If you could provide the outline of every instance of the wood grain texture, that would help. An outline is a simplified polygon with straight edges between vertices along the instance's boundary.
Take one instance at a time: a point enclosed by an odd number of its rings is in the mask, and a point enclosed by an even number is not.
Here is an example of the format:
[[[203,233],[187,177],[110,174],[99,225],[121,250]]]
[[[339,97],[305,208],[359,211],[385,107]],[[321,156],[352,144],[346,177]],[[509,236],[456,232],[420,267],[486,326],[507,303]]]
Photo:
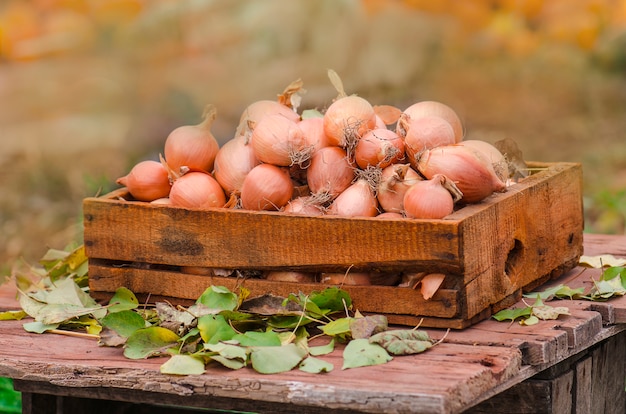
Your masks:
[[[204,375],[184,377],[159,374],[159,367],[165,359],[129,360],[124,358],[121,349],[100,347],[92,340],[49,334],[38,335],[26,333],[20,321],[0,321],[0,375],[15,378],[25,391],[41,391],[81,398],[99,398],[131,402],[154,401],[200,407],[226,408],[253,411],[256,404],[259,412],[317,412],[337,410],[360,412],[421,413],[460,413],[564,361],[584,361],[578,355],[587,353],[604,374],[581,370],[580,378],[589,378],[593,386],[593,400],[583,403],[595,407],[616,396],[623,399],[623,374],[626,367],[626,323],[610,323],[604,314],[584,305],[582,301],[564,301],[558,305],[571,306],[571,316],[563,316],[555,321],[543,321],[532,327],[486,320],[464,330],[448,332],[443,343],[422,354],[395,358],[390,364],[342,371],[341,348],[327,357],[336,369],[327,374],[315,375],[297,371],[274,375],[261,375],[248,368],[234,372],[211,363]],[[619,252],[624,238],[585,235],[585,245],[597,246],[597,254]],[[0,286],[0,309],[18,309],[14,286]],[[562,283],[576,280],[582,282],[580,267],[549,283]],[[608,301],[614,315],[626,309],[626,296]],[[440,338],[447,334],[444,329],[429,329],[432,338]],[[626,402],[616,399],[616,407],[602,406],[608,413]],[[621,375],[622,382],[612,380]],[[560,377],[562,370],[554,370]]]
[[[193,210],[119,200],[127,195],[123,189],[103,197],[84,199],[85,247],[90,260],[90,287],[93,292],[111,293],[119,286],[129,287],[134,293],[192,300],[207,287],[207,279],[192,278],[175,270],[186,265],[216,268],[266,270],[351,271],[437,272],[447,274],[444,287],[447,291],[430,303],[421,299],[419,292],[400,291],[397,287],[377,287],[361,294],[359,289],[354,290],[356,306],[364,312],[389,314],[395,323],[413,324],[422,320],[423,326],[464,328],[509,305],[511,299],[519,299],[523,290],[531,288],[574,267],[582,253],[582,194],[580,165],[572,163],[533,164],[541,171],[512,186],[505,192],[492,195],[480,203],[462,207],[443,220],[379,220],[374,218],[310,217],[288,215],[275,212],[257,212],[227,209]],[[254,283],[259,292],[281,289],[278,285],[263,281]],[[300,284],[305,291],[324,287]],[[169,266],[168,273],[154,267]]]
[[[500,382],[512,378],[521,366],[521,353],[506,347],[477,346],[473,347],[443,343],[420,355],[396,358],[386,365],[348,370],[342,370],[341,348],[326,358],[336,367],[330,374],[317,375],[296,371],[284,374],[262,375],[248,369],[233,371],[215,365],[208,365],[205,375],[184,377],[163,375],[157,371],[165,359],[153,359],[136,361],[124,359],[121,349],[100,347],[94,341],[50,334],[39,335],[25,334],[20,322],[0,322],[3,334],[0,340],[0,376],[7,376],[30,382],[42,382],[66,388],[80,396],[78,388],[108,389],[112,392],[119,388],[161,394],[161,401],[167,401],[167,395],[185,396],[190,406],[206,402],[206,396],[318,407],[329,409],[350,409],[363,412],[411,412],[416,405],[421,412],[458,412],[476,396]],[[380,382],[386,378],[393,378],[392,382]]]

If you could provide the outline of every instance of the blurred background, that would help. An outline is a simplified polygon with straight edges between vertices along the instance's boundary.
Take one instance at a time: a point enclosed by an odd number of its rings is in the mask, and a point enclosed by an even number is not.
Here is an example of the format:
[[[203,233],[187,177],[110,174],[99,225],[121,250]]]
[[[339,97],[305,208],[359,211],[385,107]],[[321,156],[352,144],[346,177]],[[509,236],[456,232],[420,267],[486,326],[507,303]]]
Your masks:
[[[464,120],[467,138],[492,142],[509,137],[517,142],[527,160],[583,163],[586,232],[625,233],[626,212],[626,0],[313,0],[0,0],[0,270],[7,275],[16,261],[36,262],[49,248],[61,248],[81,237],[81,199],[115,189],[115,179],[125,174],[137,160],[157,157],[169,132],[179,125],[200,123],[204,104],[215,103],[219,114],[212,131],[221,143],[232,138],[242,110],[255,100],[275,98],[291,81],[301,77],[306,91],[300,109],[327,107],[336,95],[326,75],[329,67],[341,75],[348,93],[355,93],[374,103],[404,107],[421,100],[439,100],[454,108]]]

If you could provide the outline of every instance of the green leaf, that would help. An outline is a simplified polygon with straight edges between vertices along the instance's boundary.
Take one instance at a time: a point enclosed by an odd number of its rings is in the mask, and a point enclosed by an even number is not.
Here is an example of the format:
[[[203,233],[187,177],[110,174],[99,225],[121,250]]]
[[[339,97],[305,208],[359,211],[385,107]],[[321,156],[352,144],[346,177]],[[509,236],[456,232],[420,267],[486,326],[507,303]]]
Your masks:
[[[311,319],[305,317],[297,316],[271,316],[267,321],[269,326],[274,328],[281,329],[291,329],[311,323]]]
[[[353,318],[347,317],[343,317],[330,322],[327,324],[321,327],[322,332],[327,335],[341,338],[345,338],[349,336],[351,332],[350,326]]]
[[[251,348],[250,359],[253,369],[260,373],[267,374],[272,374],[289,371],[298,366],[307,354],[306,350],[301,347],[291,343],[283,346],[255,347]]]
[[[498,321],[503,321],[507,320],[514,321],[519,318],[526,317],[530,316],[532,312],[532,307],[524,307],[526,308],[505,309],[498,312],[492,316],[492,317]]]
[[[588,299],[598,301],[607,300],[615,296],[622,296],[626,295],[626,289],[622,284],[621,277],[614,277],[613,279],[607,280],[594,281],[594,285],[589,295]]]
[[[333,364],[323,360],[310,356],[302,361],[299,366],[299,370],[306,372],[315,374],[325,372],[331,372],[334,368]]]
[[[606,268],[603,272],[601,276],[601,280],[610,280],[616,277],[621,275],[622,273],[626,271],[626,267],[617,266],[616,267],[612,267]]]
[[[529,326],[535,325],[539,322],[539,318],[536,317],[538,316],[533,315],[529,316],[529,317],[521,319],[519,322],[520,325]]]
[[[240,369],[246,366],[249,352],[247,348],[237,345],[220,342],[216,344],[204,344],[205,349],[218,354],[216,355],[211,355],[210,358],[230,369]]]
[[[312,292],[309,297],[309,300],[317,305],[320,309],[324,309],[333,312],[341,312],[346,308],[350,309],[353,304],[348,292],[337,287],[329,287],[320,292]]]
[[[623,288],[626,289],[626,267],[620,267],[610,267],[605,270],[601,276],[601,280],[605,280],[607,281],[612,280],[615,278],[619,278],[620,281]]]
[[[239,303],[238,296],[225,287],[221,286],[209,286],[197,300],[196,303],[200,303],[212,309],[227,310],[231,311],[236,309]]]
[[[243,346],[281,346],[281,341],[278,334],[275,332],[270,330],[265,332],[258,332],[252,331],[246,332],[242,334],[237,334],[232,337],[232,339],[237,341]]]
[[[573,289],[568,287],[569,286],[563,286],[563,287],[556,292],[555,291],[555,296],[560,299],[568,299],[581,298],[584,294],[585,288],[583,287]]]
[[[114,331],[123,337],[129,338],[135,331],[146,327],[146,321],[137,313],[131,310],[124,310],[113,313],[110,313],[101,320],[102,325]]]
[[[23,325],[24,329],[28,332],[41,334],[42,333],[59,328],[59,324],[46,324],[36,321],[34,322],[30,322]]]
[[[205,364],[203,359],[190,355],[173,355],[168,361],[161,365],[160,372],[164,374],[179,375],[202,375],[205,371]]]
[[[434,343],[425,331],[416,330],[410,329],[412,330],[396,330],[381,332],[369,338],[369,342],[377,344],[384,348],[392,355],[409,355],[423,352],[432,347]]]
[[[20,320],[29,315],[23,310],[19,310],[17,311],[8,311],[0,312],[0,321],[7,320]]]
[[[158,326],[154,326],[137,330],[127,339],[123,355],[130,359],[142,359],[166,354],[168,349],[176,345],[180,338],[172,331]]]
[[[109,300],[108,312],[111,313],[135,309],[138,307],[138,300],[134,293],[125,287],[122,287],[117,289],[113,297]]]
[[[313,356],[316,356],[325,355],[330,353],[334,350],[334,346],[335,342],[333,338],[328,344],[319,346],[309,347],[309,354]]]
[[[226,319],[221,315],[204,315],[198,319],[197,327],[204,342],[210,344],[214,344],[218,342],[230,340],[237,332],[231,327]]]
[[[368,339],[354,339],[347,344],[343,352],[343,356],[344,360],[342,369],[346,369],[383,364],[392,360],[392,357],[388,354],[386,350],[377,344],[370,343]]]
[[[530,298],[535,298],[539,297],[543,299],[544,300],[550,300],[555,297],[555,293],[564,285],[560,285],[550,288],[548,288],[542,291],[534,291],[524,294],[523,293],[523,297]]]

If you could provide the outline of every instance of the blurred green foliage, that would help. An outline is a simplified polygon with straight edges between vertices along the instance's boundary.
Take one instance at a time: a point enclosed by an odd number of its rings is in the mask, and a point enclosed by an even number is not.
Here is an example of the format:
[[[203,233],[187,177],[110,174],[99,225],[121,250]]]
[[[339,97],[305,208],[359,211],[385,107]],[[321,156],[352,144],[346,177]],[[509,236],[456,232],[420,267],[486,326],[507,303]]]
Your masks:
[[[13,383],[12,379],[0,377],[0,414],[9,414],[20,413],[22,412],[21,401],[21,394],[15,391],[13,387]]]

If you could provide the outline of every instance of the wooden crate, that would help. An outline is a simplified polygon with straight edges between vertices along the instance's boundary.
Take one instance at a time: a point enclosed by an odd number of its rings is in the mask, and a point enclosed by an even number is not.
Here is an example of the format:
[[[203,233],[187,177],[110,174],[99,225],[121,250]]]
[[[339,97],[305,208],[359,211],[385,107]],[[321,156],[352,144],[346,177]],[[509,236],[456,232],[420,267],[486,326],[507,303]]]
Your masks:
[[[324,289],[325,285],[317,283],[282,283],[250,278],[245,279],[187,274],[179,270],[185,266],[246,270],[357,271],[361,270],[438,272],[446,274],[444,285],[431,300],[425,301],[418,290],[393,286],[345,286],[357,308],[364,313],[386,314],[391,323],[437,327],[464,328],[518,301],[524,289],[530,289],[575,267],[582,252],[583,213],[582,200],[582,169],[578,163],[532,163],[535,173],[501,193],[492,195],[480,203],[463,207],[443,220],[382,220],[373,218],[309,217],[228,209],[194,210],[123,200],[128,195],[123,188],[102,197],[84,199],[84,241],[89,261],[90,290],[96,298],[107,299],[119,286],[127,287],[144,299],[149,295],[151,301],[164,298],[181,304],[192,303],[209,285],[221,285],[233,289],[244,284],[254,297],[267,293],[283,295]]]

